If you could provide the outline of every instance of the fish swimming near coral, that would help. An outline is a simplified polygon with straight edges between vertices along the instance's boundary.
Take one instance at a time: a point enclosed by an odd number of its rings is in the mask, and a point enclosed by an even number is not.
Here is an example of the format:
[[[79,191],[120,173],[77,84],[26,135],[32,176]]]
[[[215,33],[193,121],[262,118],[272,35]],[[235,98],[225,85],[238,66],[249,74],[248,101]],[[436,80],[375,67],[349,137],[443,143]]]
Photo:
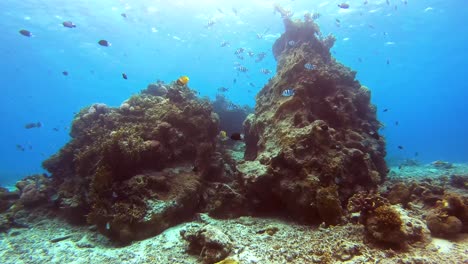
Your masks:
[[[63,26],[69,28],[76,28],[76,25],[71,21],[66,21],[62,23]]]
[[[315,68],[315,66],[314,65],[310,63],[306,63],[305,65],[304,63],[304,67],[305,69],[311,71],[309,70],[314,70]]]
[[[30,123],[25,124],[24,128],[26,129],[39,128],[43,125],[42,124],[41,122],[35,122],[37,123],[32,122]]]
[[[266,74],[266,75],[271,73],[272,72],[268,69],[266,69],[262,68],[260,71],[261,73]]]
[[[227,134],[227,132],[223,130],[221,130],[219,134],[219,139],[222,141],[226,141],[228,139]]]
[[[230,137],[231,139],[237,141],[242,140],[242,135],[239,133],[232,133]]]
[[[216,90],[219,90],[217,91],[223,93],[228,91],[229,89],[223,86],[221,87],[220,87]]]
[[[294,95],[295,93],[296,92],[292,89],[286,89],[282,91],[282,96],[285,97],[289,97]]]
[[[186,85],[189,81],[189,77],[187,76],[181,76],[180,78],[176,80],[176,83],[181,86],[182,86]]]
[[[102,46],[108,47],[112,45],[111,43],[106,40],[102,40],[98,41],[98,44]]]
[[[19,31],[20,34],[27,37],[32,37],[33,35],[30,31],[23,29]]]

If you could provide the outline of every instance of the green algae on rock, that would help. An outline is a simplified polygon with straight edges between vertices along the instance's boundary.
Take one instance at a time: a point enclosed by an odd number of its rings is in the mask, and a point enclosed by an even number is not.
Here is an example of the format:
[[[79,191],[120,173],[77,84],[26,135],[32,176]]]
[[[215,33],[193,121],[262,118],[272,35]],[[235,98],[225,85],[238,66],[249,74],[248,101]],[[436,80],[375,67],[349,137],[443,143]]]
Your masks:
[[[376,107],[370,103],[370,91],[355,79],[355,72],[335,61],[329,52],[334,40],[333,36],[322,38],[318,27],[312,20],[294,21],[284,17],[285,31],[273,46],[273,53],[278,62],[277,73],[257,95],[255,114],[248,117],[244,124],[246,148],[245,154],[246,162],[238,168],[244,175],[243,181],[251,201],[255,201],[258,210],[284,211],[298,220],[310,222],[325,221],[336,225],[341,214],[340,201],[346,200],[357,188],[372,189],[385,180],[387,168],[384,158],[386,154],[384,139],[377,133],[381,125],[376,118]],[[324,200],[318,190],[336,185],[338,196]],[[325,214],[320,208],[320,203],[334,201],[336,212]],[[293,90],[293,96],[284,96],[284,90]],[[252,171],[260,172],[252,175]]]

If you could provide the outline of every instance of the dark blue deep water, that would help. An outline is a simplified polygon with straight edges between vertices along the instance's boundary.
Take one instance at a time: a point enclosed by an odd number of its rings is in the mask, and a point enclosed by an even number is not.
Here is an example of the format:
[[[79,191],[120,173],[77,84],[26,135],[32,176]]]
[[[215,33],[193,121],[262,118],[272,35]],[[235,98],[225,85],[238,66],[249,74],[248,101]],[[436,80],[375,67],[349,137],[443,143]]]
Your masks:
[[[254,0],[228,1],[202,0],[198,1],[180,0],[125,1],[93,0],[60,1],[56,0],[1,0],[0,5],[0,76],[1,92],[0,117],[0,184],[9,184],[29,174],[42,172],[41,162],[57,151],[70,139],[68,133],[74,113],[96,101],[117,107],[127,98],[158,79],[169,82],[184,74],[190,77],[189,87],[213,99],[219,87],[229,88],[226,96],[235,103],[254,105],[256,94],[275,72],[276,64],[271,52],[272,45],[284,30],[280,14],[274,14],[273,3],[278,3],[294,12],[294,17],[302,18],[305,12],[318,12],[322,15],[317,21],[324,35],[331,33],[338,38],[332,51],[337,60],[357,71],[357,79],[372,90],[372,102],[378,106],[378,118],[385,126],[381,133],[387,137],[388,161],[415,158],[424,163],[439,160],[454,162],[468,162],[468,50],[468,3],[463,0],[388,0],[367,0],[347,0],[351,8],[344,10],[336,6],[342,1],[283,0],[279,1]],[[267,52],[266,58],[258,63],[246,53],[242,61],[233,54],[239,47],[254,53]],[[42,122],[41,128],[24,129],[25,123]],[[246,67],[249,72],[243,73],[235,70],[236,62]],[[113,45],[104,48],[97,43],[103,38]],[[71,20],[77,28],[63,27],[62,22]],[[34,35],[28,38],[18,33],[23,28]],[[259,72],[263,68],[273,71],[269,76]],[[229,42],[231,46],[221,47],[223,41]],[[122,79],[122,73],[127,73],[128,80]]]

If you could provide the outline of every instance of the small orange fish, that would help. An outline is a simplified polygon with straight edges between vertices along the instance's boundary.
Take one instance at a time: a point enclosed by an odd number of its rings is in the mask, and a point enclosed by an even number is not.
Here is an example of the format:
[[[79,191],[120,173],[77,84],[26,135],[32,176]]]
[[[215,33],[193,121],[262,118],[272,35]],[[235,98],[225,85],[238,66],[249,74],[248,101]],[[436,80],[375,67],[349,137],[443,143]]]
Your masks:
[[[176,83],[181,86],[186,85],[189,81],[189,77],[185,76],[182,76],[178,79],[177,79]]]

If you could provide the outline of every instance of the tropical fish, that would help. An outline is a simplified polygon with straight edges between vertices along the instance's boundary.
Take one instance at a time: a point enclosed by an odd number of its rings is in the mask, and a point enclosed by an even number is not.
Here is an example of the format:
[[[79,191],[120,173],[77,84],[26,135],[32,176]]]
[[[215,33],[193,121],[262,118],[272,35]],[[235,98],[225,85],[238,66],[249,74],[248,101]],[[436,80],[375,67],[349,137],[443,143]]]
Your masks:
[[[290,40],[289,42],[288,40],[288,45],[292,47],[293,47],[297,44],[296,43],[294,40]]]
[[[239,109],[239,107],[235,104],[231,102],[230,101],[226,107],[226,109],[230,111]]]
[[[62,23],[64,27],[70,28],[74,28],[77,26],[71,21],[66,21]]]
[[[106,40],[102,40],[98,41],[98,44],[102,46],[108,47],[112,45],[111,43]]]
[[[255,55],[254,52],[250,51],[247,53],[250,57],[253,57]]]
[[[19,151],[23,151],[24,153],[25,149],[22,145],[18,144],[16,144],[16,149]]]
[[[62,73],[64,76],[68,76],[69,73],[67,71],[63,71]]]
[[[249,85],[252,87],[256,87],[254,83],[250,82],[249,81]]]
[[[127,17],[126,13],[121,13],[121,15],[123,18],[127,18]]]
[[[343,9],[347,9],[351,6],[349,4],[345,3],[340,3],[342,4],[338,4],[338,8],[339,7]]]
[[[32,122],[30,123],[25,124],[24,128],[26,129],[39,128],[43,125],[42,124],[41,122],[35,122],[37,123]]]
[[[223,93],[228,91],[229,89],[223,86],[221,87],[220,87],[217,89],[218,91]]]
[[[238,66],[236,69],[237,71],[242,72],[246,72],[249,70],[244,66]]]
[[[305,69],[311,71],[309,70],[314,70],[315,68],[315,66],[314,65],[310,63],[306,63],[305,65],[304,63],[304,67]]]
[[[229,47],[230,45],[230,43],[226,41],[224,41],[219,45],[222,47],[227,47],[225,46]]]
[[[389,110],[387,108],[383,110],[383,112],[387,112]]]
[[[221,130],[219,134],[219,137],[221,141],[225,141],[229,138],[227,136],[227,132],[223,130]]]
[[[321,14],[317,12],[314,12],[312,15],[312,19],[315,20],[316,20],[321,17]]]
[[[268,69],[263,68],[259,71],[262,73],[265,74],[269,74],[272,72]]]
[[[127,80],[128,78],[127,74],[126,73],[122,73],[122,75],[123,79]]]
[[[189,81],[189,77],[185,76],[182,76],[178,79],[177,79],[176,83],[181,86],[186,85]]]
[[[266,53],[265,52],[261,52],[257,54],[257,60],[256,58],[255,62],[259,62],[263,60],[266,56]]]
[[[399,144],[398,149],[400,149],[400,150],[404,149],[404,147],[400,145]]]
[[[232,140],[239,141],[237,140],[242,140],[242,135],[239,133],[232,133],[230,137]]]
[[[235,53],[233,54],[238,55],[244,52],[244,48],[238,48],[235,52]]]
[[[205,26],[205,28],[211,28],[215,23],[215,21],[213,20],[209,20]]]
[[[31,37],[33,36],[31,32],[27,30],[23,29],[19,31],[20,34],[27,37]]]
[[[285,97],[289,97],[294,95],[295,93],[296,92],[292,89],[286,89],[282,91],[282,96]]]

